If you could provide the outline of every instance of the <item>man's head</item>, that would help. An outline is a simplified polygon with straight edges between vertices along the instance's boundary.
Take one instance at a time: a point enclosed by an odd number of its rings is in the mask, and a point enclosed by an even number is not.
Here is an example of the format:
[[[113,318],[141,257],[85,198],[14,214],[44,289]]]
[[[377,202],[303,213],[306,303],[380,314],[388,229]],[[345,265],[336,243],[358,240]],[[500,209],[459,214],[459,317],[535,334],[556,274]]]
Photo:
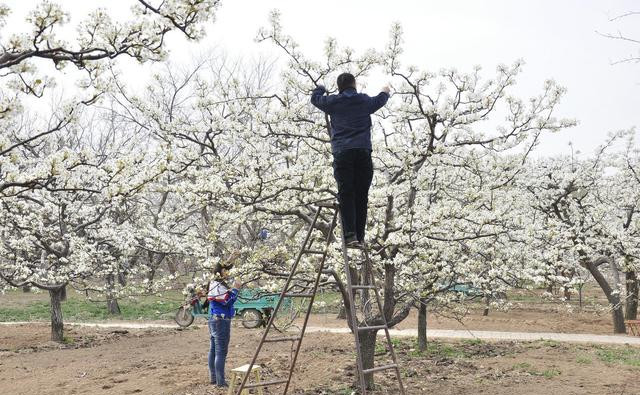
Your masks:
[[[352,74],[348,73],[341,73],[337,78],[337,84],[339,92],[342,93],[345,89],[350,88],[354,88],[356,87],[356,83],[355,78]]]

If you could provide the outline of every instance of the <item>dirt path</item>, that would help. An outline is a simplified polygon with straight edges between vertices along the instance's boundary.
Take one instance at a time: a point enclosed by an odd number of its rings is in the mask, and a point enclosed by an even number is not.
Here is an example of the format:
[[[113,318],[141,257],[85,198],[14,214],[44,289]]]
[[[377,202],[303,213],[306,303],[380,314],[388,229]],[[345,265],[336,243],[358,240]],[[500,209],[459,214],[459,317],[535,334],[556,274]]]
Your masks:
[[[428,338],[435,339],[474,339],[503,341],[507,340],[526,341],[548,340],[560,342],[575,343],[618,344],[640,345],[640,337],[636,337],[624,335],[608,335],[536,332],[515,332],[493,331],[433,329],[432,329],[427,331]],[[65,323],[65,325],[94,328],[150,329],[176,329],[176,325],[153,323],[118,322],[99,323]],[[343,334],[351,333],[349,328],[325,327],[311,326],[307,328],[307,332],[312,333],[322,332],[326,333]],[[417,329],[391,329],[390,334],[395,337],[417,337]],[[0,322],[0,325],[28,325],[28,322]],[[381,330],[379,336],[385,335]]]
[[[436,338],[449,339],[462,339],[501,340],[533,341],[542,340],[548,340],[560,342],[575,343],[618,344],[640,345],[640,337],[635,337],[623,335],[605,335],[583,334],[551,333],[527,332],[511,332],[489,331],[463,330],[450,330],[436,329],[427,331],[427,337],[432,339]],[[406,329],[402,330],[390,329],[390,335],[396,337],[417,337],[417,330],[413,329]],[[348,328],[335,328],[309,327],[306,329],[311,332],[346,333],[350,332]],[[379,335],[382,336],[384,333],[380,331]]]
[[[48,342],[50,328],[46,323],[22,325],[4,325],[0,327],[0,393],[20,395],[98,394],[201,395],[223,395],[227,392],[208,385],[207,353],[209,345],[207,328],[199,322],[186,330],[166,329],[125,329],[121,323],[66,326],[64,344]],[[527,394],[532,395],[607,395],[634,394],[640,365],[640,348],[627,346],[598,346],[570,343],[500,341],[490,342],[430,341],[430,351],[425,354],[416,353],[414,340],[399,338],[396,346],[408,395],[436,394],[443,395],[474,394],[499,395]],[[336,333],[309,333],[302,345],[291,394],[300,395],[328,395],[351,394],[355,384],[355,360],[352,335]],[[246,364],[252,356],[262,332],[233,326],[228,369]],[[273,344],[266,346],[264,355],[258,361],[262,367],[263,379],[277,379],[287,370],[290,356],[289,347]],[[378,374],[375,379],[379,385],[372,395],[397,395],[395,379],[391,374]],[[131,327],[157,325],[153,324],[127,323]],[[282,393],[276,389],[268,389],[264,395]],[[381,355],[378,362],[383,365],[387,356]]]

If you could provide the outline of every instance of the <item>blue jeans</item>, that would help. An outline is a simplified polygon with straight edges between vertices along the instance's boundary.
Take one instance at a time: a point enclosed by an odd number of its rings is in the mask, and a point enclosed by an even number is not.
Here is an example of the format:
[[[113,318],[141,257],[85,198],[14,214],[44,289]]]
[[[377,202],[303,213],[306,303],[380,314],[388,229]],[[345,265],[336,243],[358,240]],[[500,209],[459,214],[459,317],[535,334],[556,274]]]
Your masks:
[[[224,375],[225,360],[227,355],[230,338],[231,319],[223,319],[212,316],[209,321],[208,324],[210,336],[210,349],[208,357],[208,364],[211,378],[211,382],[219,386],[226,386]]]

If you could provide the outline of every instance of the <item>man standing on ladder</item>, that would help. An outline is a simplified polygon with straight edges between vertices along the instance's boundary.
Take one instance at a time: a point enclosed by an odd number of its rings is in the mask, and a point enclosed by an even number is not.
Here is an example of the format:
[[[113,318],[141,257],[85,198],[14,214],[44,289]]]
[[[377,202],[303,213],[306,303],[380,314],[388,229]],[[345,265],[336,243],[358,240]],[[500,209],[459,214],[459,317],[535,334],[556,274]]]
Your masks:
[[[356,246],[364,244],[367,214],[368,194],[373,175],[371,135],[371,115],[386,104],[390,96],[390,90],[388,86],[383,87],[381,92],[377,96],[373,97],[357,92],[355,76],[348,73],[343,73],[337,77],[338,95],[324,95],[327,91],[324,86],[320,85],[312,91],[311,103],[330,116],[331,126],[330,134],[332,147],[334,176],[338,187],[338,197],[342,219],[345,242],[348,246]]]
[[[345,266],[345,272],[349,273],[349,258],[345,246],[361,246],[360,251],[364,259],[363,281],[353,286],[351,276],[347,275],[347,293],[344,304],[352,307],[347,309],[355,340],[357,368],[362,394],[367,395],[367,377],[375,373],[394,368],[401,395],[405,394],[400,370],[393,347],[386,318],[384,314],[372,325],[364,321],[362,326],[355,314],[355,294],[359,289],[365,293],[372,292],[379,312],[383,312],[382,300],[372,271],[367,249],[364,244],[367,213],[368,193],[373,175],[371,133],[371,115],[386,104],[390,96],[388,87],[384,87],[381,93],[374,97],[358,93],[354,76],[345,72],[337,78],[339,94],[325,96],[326,90],[322,85],[313,90],[310,102],[323,111],[331,120],[330,134],[332,147],[334,175],[338,185],[339,211],[333,203],[317,202],[317,209],[298,254],[292,266],[278,301],[247,370],[251,371],[256,363],[265,343],[290,342],[292,352],[288,375],[274,380],[247,383],[250,375],[245,374],[236,395],[246,389],[285,384],[283,395],[287,394],[320,281],[333,237],[333,231],[326,234],[324,250],[310,249],[313,242],[311,236],[324,207],[333,210],[330,230],[336,226],[338,210],[341,214],[344,235],[342,252]],[[300,332],[296,336],[270,337],[269,333],[285,297],[310,298]],[[387,345],[393,364],[370,366],[363,364],[362,349],[359,340],[359,332],[377,333],[379,329],[384,329]],[[301,293],[296,291],[296,276],[303,254],[318,254],[322,256],[315,272],[315,279],[311,292]]]

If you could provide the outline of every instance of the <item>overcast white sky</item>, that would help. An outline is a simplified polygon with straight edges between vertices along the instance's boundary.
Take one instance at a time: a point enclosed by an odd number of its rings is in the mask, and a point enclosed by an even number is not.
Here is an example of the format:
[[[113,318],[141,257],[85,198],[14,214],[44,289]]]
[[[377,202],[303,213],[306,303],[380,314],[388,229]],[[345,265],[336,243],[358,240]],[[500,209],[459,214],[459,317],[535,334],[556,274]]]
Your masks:
[[[187,43],[176,35],[171,39],[169,49],[174,60],[185,59],[210,47],[223,48],[231,54],[250,57],[259,52],[268,53],[272,48],[266,44],[256,44],[253,40],[259,27],[266,25],[269,11],[275,8],[281,10],[284,29],[298,41],[309,56],[320,56],[324,42],[328,36],[337,38],[340,43],[361,50],[372,47],[382,48],[386,42],[390,25],[396,21],[402,22],[405,33],[405,62],[436,71],[443,67],[455,67],[461,70],[470,70],[473,65],[481,65],[488,76],[492,76],[496,65],[522,58],[527,62],[518,84],[517,91],[523,98],[540,92],[544,79],[553,78],[569,89],[558,116],[578,118],[580,124],[571,130],[545,138],[539,149],[539,154],[551,154],[570,151],[567,144],[570,140],[576,149],[589,153],[602,142],[608,132],[640,125],[640,63],[611,65],[615,61],[640,51],[640,46],[604,38],[595,32],[612,33],[621,32],[631,37],[640,38],[640,15],[613,22],[608,19],[628,11],[640,11],[640,0],[601,1],[593,0],[421,0],[388,1],[380,0],[335,0],[313,1],[289,0],[223,0],[216,22],[207,28],[207,37],[200,43]],[[58,0],[71,14],[70,32],[91,8],[103,7],[112,10],[116,19],[125,19],[133,0]],[[8,24],[3,30],[2,37],[25,29],[24,16],[39,0],[0,0],[14,9]]]

